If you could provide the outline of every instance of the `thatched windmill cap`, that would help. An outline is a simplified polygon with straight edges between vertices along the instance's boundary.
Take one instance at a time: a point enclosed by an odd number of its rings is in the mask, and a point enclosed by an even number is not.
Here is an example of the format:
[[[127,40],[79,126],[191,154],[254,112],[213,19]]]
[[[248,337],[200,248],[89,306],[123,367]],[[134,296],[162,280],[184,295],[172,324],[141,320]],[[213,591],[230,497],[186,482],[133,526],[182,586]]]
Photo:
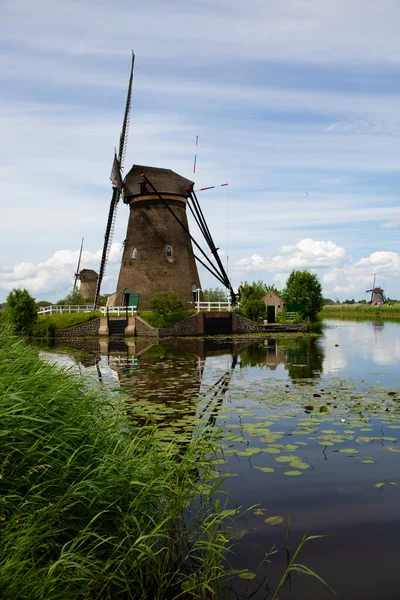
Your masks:
[[[133,165],[126,177],[124,183],[124,201],[127,202],[134,197],[146,194],[153,194],[152,188],[144,189],[144,181],[143,174],[145,174],[160,194],[166,194],[180,196],[187,198],[193,188],[194,183],[169,169],[160,168],[141,165]]]
[[[84,269],[79,272],[79,278],[81,281],[84,280],[97,280],[98,276],[98,275],[94,270],[88,269]]]

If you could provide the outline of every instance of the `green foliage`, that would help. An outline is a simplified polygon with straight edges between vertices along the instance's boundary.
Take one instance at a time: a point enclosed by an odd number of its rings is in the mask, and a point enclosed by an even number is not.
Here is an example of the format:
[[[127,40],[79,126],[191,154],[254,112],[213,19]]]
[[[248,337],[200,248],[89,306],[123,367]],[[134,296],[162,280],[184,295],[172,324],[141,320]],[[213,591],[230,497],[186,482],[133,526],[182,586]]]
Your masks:
[[[50,338],[54,336],[55,330],[67,328],[103,316],[100,312],[84,312],[80,313],[69,313],[46,315],[39,316],[31,332],[32,336]]]
[[[258,321],[262,320],[266,318],[266,307],[263,301],[258,299],[251,299],[251,298],[240,304],[241,313],[246,317],[254,321]]]
[[[30,296],[29,292],[25,289],[14,289],[9,294],[6,301],[6,316],[7,320],[12,326],[16,333],[28,335],[32,332],[37,318],[37,307],[35,299]]]
[[[182,589],[190,589],[191,598],[220,597],[226,535],[221,527],[222,519],[231,517],[236,511],[224,511],[217,500],[211,504],[205,500],[219,485],[210,486],[200,502],[196,499],[199,488],[204,490],[212,475],[213,466],[209,459],[216,451],[218,435],[208,430],[193,436],[184,444],[160,444],[155,427],[149,424],[140,428],[135,425],[135,407],[131,405],[128,416],[124,398],[99,387],[93,388],[84,380],[42,362],[34,349],[3,331],[0,335],[0,415],[2,426],[0,494],[1,502],[0,570],[1,592],[6,599],[67,600],[74,598],[131,599],[136,598],[173,599],[182,596]],[[195,516],[189,525],[183,518],[186,512]]]
[[[162,315],[154,312],[146,311],[141,312],[138,314],[152,326],[156,328],[168,327],[182,321],[192,314],[195,314],[195,311],[191,310],[177,312],[171,313],[167,313]]]
[[[52,302],[44,300],[37,302],[37,307],[46,307],[52,305]]]
[[[335,301],[329,298],[323,298],[324,306],[328,305],[332,305],[335,304]]]
[[[84,300],[79,291],[75,290],[76,291],[71,291],[65,298],[58,300],[56,304],[59,305],[82,305],[89,304],[88,300]]]
[[[150,300],[150,304],[153,311],[155,313],[158,315],[166,315],[169,313],[182,313],[186,311],[187,307],[187,303],[175,292],[170,290],[167,292],[161,292],[153,296]]]
[[[331,316],[362,315],[374,317],[378,316],[381,317],[389,317],[400,318],[400,304],[371,305],[363,303],[358,304],[342,304],[328,305],[323,307],[322,316],[327,317]]]
[[[323,304],[322,288],[317,275],[307,270],[302,271],[298,270],[293,270],[289,276],[283,294],[286,304],[305,304],[305,316],[312,322],[317,320],[318,313],[322,310]]]
[[[241,282],[239,289],[240,291],[240,312],[247,318],[257,321],[264,319],[266,315],[266,308],[263,299],[267,291],[267,286],[261,281],[251,283],[246,282]]]
[[[211,288],[207,288],[202,291],[204,301],[211,302],[226,302],[227,298],[227,291],[221,288],[217,288],[213,289]]]

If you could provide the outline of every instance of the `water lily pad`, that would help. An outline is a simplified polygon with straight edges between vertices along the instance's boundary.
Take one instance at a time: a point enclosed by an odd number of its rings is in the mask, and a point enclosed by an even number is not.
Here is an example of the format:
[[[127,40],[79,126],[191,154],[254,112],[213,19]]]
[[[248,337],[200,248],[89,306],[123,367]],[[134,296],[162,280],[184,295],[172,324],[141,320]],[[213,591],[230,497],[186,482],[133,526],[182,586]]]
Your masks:
[[[270,467],[261,467],[255,466],[257,467],[253,467],[255,468],[262,471],[263,472],[269,473],[274,472],[274,469]]]
[[[300,469],[305,470],[309,468],[310,466],[309,464],[299,459],[293,460],[295,461],[290,462],[290,466],[294,469]]]
[[[383,482],[379,482],[375,484],[374,485],[375,488],[380,488],[386,484]]]
[[[256,573],[253,572],[249,570],[244,570],[236,573],[241,579],[250,580],[254,579],[256,577]]]
[[[281,516],[272,516],[265,519],[265,523],[275,526],[281,524],[284,520],[285,519]]]
[[[354,449],[340,449],[339,452],[349,454],[354,454],[359,452],[358,450]]]
[[[400,447],[388,447],[387,449],[392,452],[395,452],[400,453]]]
[[[275,448],[274,448],[268,447],[270,448],[265,448],[264,451],[265,453],[276,454],[280,454],[281,451],[279,449]]]
[[[275,462],[289,463],[299,458],[293,455],[289,455],[287,456],[280,456],[275,459],[277,461]]]
[[[291,476],[295,476],[302,475],[303,471],[297,470],[292,470],[284,472],[284,475]]]

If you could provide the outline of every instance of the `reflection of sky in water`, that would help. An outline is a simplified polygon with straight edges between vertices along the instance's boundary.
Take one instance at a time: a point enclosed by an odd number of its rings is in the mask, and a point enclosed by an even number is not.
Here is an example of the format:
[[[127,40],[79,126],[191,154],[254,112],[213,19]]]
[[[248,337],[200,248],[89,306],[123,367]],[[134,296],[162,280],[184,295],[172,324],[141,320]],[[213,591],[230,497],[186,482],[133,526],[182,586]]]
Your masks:
[[[377,325],[370,321],[354,321],[326,320],[329,326],[325,331],[323,339],[324,360],[323,365],[323,371],[325,375],[333,374],[374,381],[379,380],[379,376],[384,374],[392,379],[398,379],[398,366],[400,362],[400,323],[387,322]]]

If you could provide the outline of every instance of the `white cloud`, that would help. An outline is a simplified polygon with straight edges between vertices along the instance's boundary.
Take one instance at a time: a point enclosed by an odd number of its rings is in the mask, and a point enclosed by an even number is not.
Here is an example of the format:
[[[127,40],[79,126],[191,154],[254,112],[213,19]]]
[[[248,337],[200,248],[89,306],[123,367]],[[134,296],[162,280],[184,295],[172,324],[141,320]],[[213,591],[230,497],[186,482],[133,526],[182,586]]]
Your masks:
[[[65,296],[68,291],[72,289],[75,271],[79,255],[79,249],[75,250],[59,250],[46,260],[37,264],[29,263],[18,263],[11,267],[4,267],[0,269],[0,292],[6,294],[14,288],[25,288],[36,297],[55,301],[61,297]],[[113,291],[113,285],[121,258],[121,244],[113,243],[110,250],[107,273],[104,279],[104,292],[107,288],[107,283],[111,282],[111,288],[106,291]],[[92,268],[98,272],[101,256],[101,250],[94,252],[83,250],[80,268]]]
[[[248,258],[243,258],[235,262],[235,278],[248,278],[252,272],[266,281],[273,280],[278,287],[283,287],[290,272],[294,269],[307,269],[318,274],[322,282],[324,294],[328,296],[336,293],[357,295],[357,299],[365,298],[365,289],[372,287],[374,274],[377,276],[376,284],[386,288],[386,294],[392,297],[398,294],[397,281],[400,276],[400,254],[388,251],[379,251],[357,261],[347,254],[346,250],[333,242],[317,241],[307,238],[294,245],[282,246],[280,255],[268,256],[253,255]]]

